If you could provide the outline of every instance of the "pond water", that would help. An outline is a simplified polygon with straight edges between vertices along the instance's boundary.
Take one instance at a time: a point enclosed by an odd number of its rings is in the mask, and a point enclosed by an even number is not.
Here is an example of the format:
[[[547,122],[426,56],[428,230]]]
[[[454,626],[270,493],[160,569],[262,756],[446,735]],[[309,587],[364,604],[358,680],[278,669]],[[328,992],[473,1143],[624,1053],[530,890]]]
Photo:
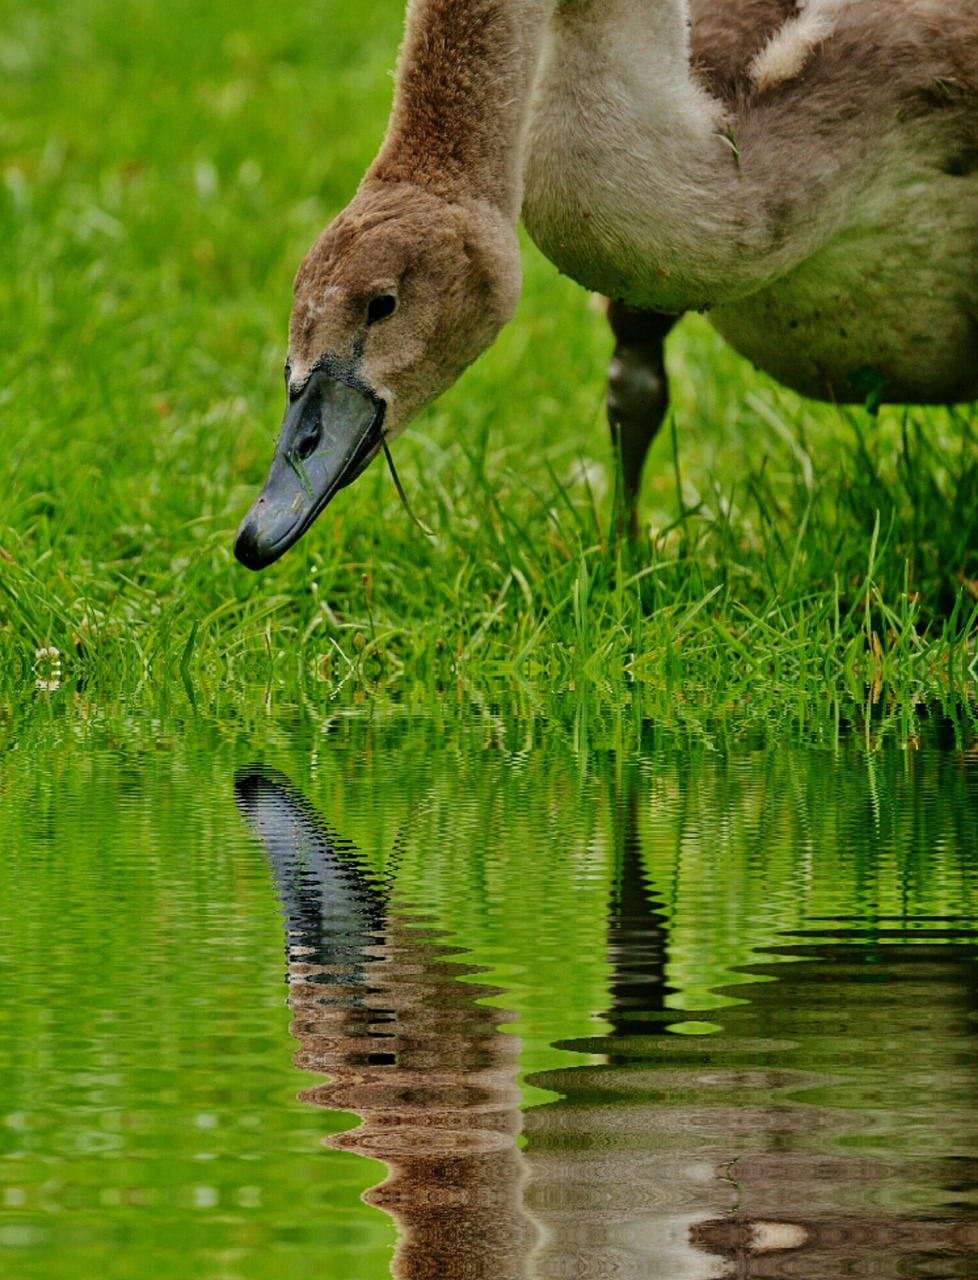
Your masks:
[[[63,688],[0,707],[0,1273],[11,1280],[74,1277],[485,1279],[785,1277],[959,1277],[978,1275],[978,762],[973,712],[947,707],[722,711],[682,704],[658,718],[640,704],[592,713],[583,697],[546,706],[450,697],[409,706],[368,697],[343,707],[282,693],[206,706],[109,703]]]

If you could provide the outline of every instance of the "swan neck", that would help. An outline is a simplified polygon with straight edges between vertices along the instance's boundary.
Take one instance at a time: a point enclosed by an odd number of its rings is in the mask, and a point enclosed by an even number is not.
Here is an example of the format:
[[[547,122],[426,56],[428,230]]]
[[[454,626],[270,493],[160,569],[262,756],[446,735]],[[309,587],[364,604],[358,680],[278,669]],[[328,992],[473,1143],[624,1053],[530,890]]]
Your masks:
[[[382,181],[415,183],[453,200],[486,200],[515,223],[522,199],[523,147],[532,88],[542,52],[546,27],[557,0],[410,0],[397,74],[393,109],[384,144],[368,176]]]

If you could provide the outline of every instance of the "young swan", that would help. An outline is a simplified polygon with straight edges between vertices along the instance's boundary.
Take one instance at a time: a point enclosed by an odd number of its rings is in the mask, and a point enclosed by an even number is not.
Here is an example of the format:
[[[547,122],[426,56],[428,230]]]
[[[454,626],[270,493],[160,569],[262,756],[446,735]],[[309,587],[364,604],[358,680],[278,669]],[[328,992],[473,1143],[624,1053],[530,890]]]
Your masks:
[[[514,309],[520,277],[514,226],[518,215],[539,247],[565,274],[614,300],[608,314],[617,342],[608,380],[608,417],[620,443],[626,501],[634,503],[644,456],[668,404],[661,345],[674,315],[702,309],[741,355],[801,394],[842,402],[951,403],[978,398],[978,7],[975,0],[576,0],[411,0],[391,119],[383,147],[351,205],[318,240],[299,272],[291,327],[286,417],[268,481],[238,532],[236,555],[255,570],[271,563],[299,537],[334,494],[491,343]]]
[[[475,199],[453,201],[410,182],[387,182],[368,176],[352,202],[320,236],[297,273],[286,374],[288,403],[279,441],[266,484],[238,532],[234,553],[248,568],[261,569],[276,560],[301,536],[339,489],[353,481],[381,449],[384,435],[394,436],[429,402],[446,389],[491,344],[514,311],[520,288],[519,250],[513,226],[488,203]]]

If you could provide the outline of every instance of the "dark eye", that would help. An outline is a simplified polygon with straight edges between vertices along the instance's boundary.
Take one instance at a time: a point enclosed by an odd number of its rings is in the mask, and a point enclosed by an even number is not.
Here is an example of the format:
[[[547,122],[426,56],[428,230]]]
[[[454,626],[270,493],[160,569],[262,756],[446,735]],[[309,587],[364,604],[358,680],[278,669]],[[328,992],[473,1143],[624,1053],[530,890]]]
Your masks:
[[[397,300],[393,294],[382,294],[373,298],[368,305],[367,316],[367,325],[371,325],[388,317],[394,312],[397,306]]]

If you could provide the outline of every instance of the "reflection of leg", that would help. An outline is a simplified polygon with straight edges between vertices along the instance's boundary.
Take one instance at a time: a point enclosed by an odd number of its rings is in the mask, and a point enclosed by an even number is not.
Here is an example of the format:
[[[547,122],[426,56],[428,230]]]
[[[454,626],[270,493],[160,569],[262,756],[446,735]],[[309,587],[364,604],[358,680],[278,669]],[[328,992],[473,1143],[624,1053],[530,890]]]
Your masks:
[[[667,991],[666,972],[668,944],[668,922],[654,885],[647,879],[643,862],[639,812],[649,793],[640,781],[637,766],[628,763],[612,784],[615,869],[607,915],[607,948],[612,1004],[605,1014],[613,1035],[628,1037],[662,1034]],[[611,1051],[606,1059],[610,1063],[629,1060],[627,1054],[622,1060]]]
[[[665,416],[668,405],[668,388],[664,360],[664,340],[678,318],[631,308],[620,302],[609,301],[607,309],[608,320],[616,340],[616,346],[609,366],[606,402],[607,414],[615,447],[620,448],[622,460],[624,499],[633,533],[635,524],[635,508],[645,455]]]

